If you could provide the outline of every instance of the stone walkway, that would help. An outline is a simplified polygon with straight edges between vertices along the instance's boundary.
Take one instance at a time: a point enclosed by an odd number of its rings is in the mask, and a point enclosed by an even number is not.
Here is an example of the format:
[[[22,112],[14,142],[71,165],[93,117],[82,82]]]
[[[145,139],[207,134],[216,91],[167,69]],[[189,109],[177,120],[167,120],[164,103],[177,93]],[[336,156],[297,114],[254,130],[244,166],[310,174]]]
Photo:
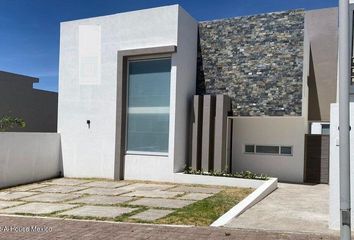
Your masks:
[[[329,209],[328,202],[329,192],[329,186],[324,184],[320,185],[310,185],[290,184],[278,183],[278,189],[254,206],[238,217],[233,219],[227,226],[232,228],[253,229],[273,231],[302,232],[325,233],[335,233],[328,229]]]
[[[229,240],[233,239],[242,240],[332,240],[339,239],[339,236],[329,235],[305,234],[277,232],[271,232],[256,230],[250,230],[203,227],[182,227],[155,225],[137,224],[117,223],[86,221],[81,221],[57,219],[52,219],[25,217],[12,217],[0,216],[0,239],[13,240],[23,239],[30,240],[42,240],[55,239],[60,240],[64,239],[87,240],[164,240],[162,239],[171,240]],[[38,230],[33,232],[32,230]]]
[[[32,215],[86,219],[109,220],[113,221],[120,217],[129,218],[146,222],[151,222],[164,217],[172,213],[178,208],[182,208],[195,202],[211,196],[224,189],[219,187],[190,186],[182,185],[149,183],[125,181],[116,182],[112,181],[59,178],[57,179],[6,189],[0,190],[0,214]]]

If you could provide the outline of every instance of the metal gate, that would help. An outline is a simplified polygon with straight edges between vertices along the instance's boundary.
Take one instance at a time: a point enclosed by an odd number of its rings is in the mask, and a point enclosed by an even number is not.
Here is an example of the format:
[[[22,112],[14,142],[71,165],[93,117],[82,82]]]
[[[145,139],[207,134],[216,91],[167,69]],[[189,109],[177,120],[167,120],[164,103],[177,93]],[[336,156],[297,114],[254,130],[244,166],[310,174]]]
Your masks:
[[[310,183],[327,183],[328,185],[329,179],[329,135],[316,135],[306,134],[305,137],[305,182]]]

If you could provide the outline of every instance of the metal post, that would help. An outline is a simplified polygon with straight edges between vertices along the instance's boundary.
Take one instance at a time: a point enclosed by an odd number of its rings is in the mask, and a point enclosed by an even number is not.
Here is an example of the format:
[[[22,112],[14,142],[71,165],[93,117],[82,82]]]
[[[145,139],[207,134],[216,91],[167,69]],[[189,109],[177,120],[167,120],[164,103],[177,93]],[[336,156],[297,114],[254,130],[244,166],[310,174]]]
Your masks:
[[[341,224],[340,228],[341,240],[347,240],[351,239],[351,230],[350,187],[350,137],[349,133],[350,129],[349,116],[349,94],[350,72],[350,52],[349,41],[350,37],[349,30],[349,0],[339,0],[339,74],[339,142],[340,178],[340,210]]]

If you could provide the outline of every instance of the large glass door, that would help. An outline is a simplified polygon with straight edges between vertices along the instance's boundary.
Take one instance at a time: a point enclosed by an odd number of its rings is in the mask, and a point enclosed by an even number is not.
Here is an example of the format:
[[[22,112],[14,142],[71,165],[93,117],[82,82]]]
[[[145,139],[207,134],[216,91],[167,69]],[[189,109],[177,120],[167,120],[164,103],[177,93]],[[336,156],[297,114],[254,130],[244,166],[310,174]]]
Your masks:
[[[170,101],[170,88],[171,66],[171,58],[161,58],[157,59],[128,60],[128,80],[127,127],[127,154],[150,154],[167,155],[168,151],[169,127]]]

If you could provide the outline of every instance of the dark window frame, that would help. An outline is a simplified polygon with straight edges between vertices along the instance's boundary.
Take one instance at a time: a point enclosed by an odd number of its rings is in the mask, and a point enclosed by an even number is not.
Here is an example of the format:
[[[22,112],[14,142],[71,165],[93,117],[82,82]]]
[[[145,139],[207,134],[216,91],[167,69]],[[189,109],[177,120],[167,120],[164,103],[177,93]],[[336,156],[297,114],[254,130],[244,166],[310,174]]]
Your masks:
[[[244,149],[244,153],[254,154],[255,152],[255,145],[253,144],[245,144]],[[253,151],[248,151],[247,148],[253,148]]]
[[[243,149],[243,153],[246,154],[264,155],[283,156],[293,156],[293,146],[291,145],[264,145],[258,144],[260,145],[254,144],[244,144]],[[279,151],[275,152],[276,151],[270,152],[265,152],[257,151],[257,147],[277,147]],[[285,149],[286,148],[290,149],[290,153],[286,153],[283,151],[281,150]],[[249,149],[253,147],[253,151]]]

